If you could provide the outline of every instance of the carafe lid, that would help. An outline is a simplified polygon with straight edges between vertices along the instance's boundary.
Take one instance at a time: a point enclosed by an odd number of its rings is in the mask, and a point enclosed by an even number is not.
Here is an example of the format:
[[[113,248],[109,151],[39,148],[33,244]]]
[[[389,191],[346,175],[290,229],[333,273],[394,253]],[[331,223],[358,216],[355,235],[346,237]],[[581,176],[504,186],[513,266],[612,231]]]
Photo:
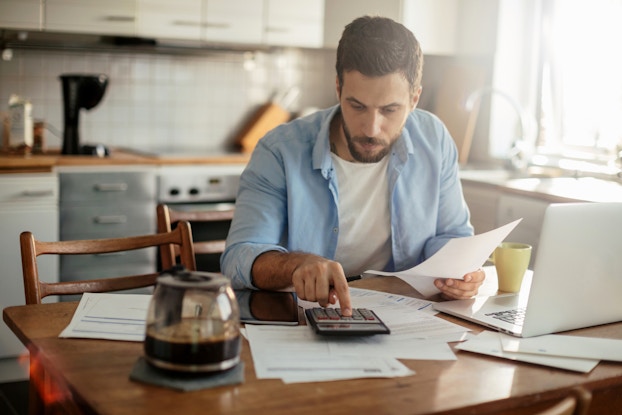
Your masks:
[[[167,286],[181,288],[201,289],[218,291],[221,287],[225,287],[229,285],[229,280],[221,274],[206,272],[190,271],[181,266],[176,266],[169,270],[163,271],[157,279],[157,284]]]

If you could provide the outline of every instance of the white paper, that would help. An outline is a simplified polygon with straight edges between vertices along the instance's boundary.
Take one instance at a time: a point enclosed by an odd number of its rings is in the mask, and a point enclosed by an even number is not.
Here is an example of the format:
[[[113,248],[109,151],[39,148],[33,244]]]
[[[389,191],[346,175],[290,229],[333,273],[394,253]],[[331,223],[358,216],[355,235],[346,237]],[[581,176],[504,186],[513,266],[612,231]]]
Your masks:
[[[432,307],[434,302],[432,301],[372,290],[350,287],[349,289],[352,305],[352,307],[359,308],[366,308],[374,310],[376,312],[381,309],[388,307],[400,306],[407,307],[428,313],[434,315],[439,313]],[[305,309],[317,307],[319,303],[298,299],[298,305]],[[328,306],[331,308],[339,307],[339,304]]]
[[[586,373],[590,372],[599,362],[599,360],[587,359],[582,359],[521,353],[508,352],[503,350],[502,341],[511,337],[501,333],[484,331],[476,336],[456,346],[456,349],[493,356],[515,361],[521,361],[530,363]]]
[[[261,379],[272,378],[280,378],[287,382],[306,382],[324,380],[335,380],[368,377],[384,377],[407,376],[415,373],[393,358],[388,358],[381,356],[368,357],[363,359],[354,354],[348,355],[331,354],[329,347],[329,339],[318,336],[307,326],[288,327],[284,326],[250,326],[246,327],[257,378]]]
[[[579,336],[561,335],[545,335],[543,336],[528,338],[510,338],[504,339],[502,343],[504,351],[520,353],[527,353],[548,356],[558,356],[604,360],[622,362],[622,340],[617,339],[595,338]]]
[[[151,295],[143,294],[84,293],[69,325],[62,331],[59,337],[64,338],[88,338],[133,341],[143,341],[145,337],[145,328],[147,313]]]
[[[484,264],[494,250],[520,222],[522,218],[498,228],[484,233],[468,237],[456,238],[450,240],[432,256],[420,264],[408,270],[395,272],[387,272],[372,270],[365,271],[365,274],[370,274],[390,276],[397,276],[412,286],[425,297],[429,297],[440,292],[434,285],[434,280],[438,278],[448,278],[461,279],[466,274],[476,270]]]

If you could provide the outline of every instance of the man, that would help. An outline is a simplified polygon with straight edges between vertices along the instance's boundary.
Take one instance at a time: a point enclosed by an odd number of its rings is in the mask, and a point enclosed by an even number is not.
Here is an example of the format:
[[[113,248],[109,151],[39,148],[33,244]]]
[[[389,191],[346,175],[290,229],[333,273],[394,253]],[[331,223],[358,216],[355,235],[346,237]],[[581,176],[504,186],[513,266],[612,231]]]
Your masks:
[[[390,19],[378,17],[361,17],[346,26],[337,50],[336,89],[339,105],[275,128],[259,142],[241,179],[235,214],[221,261],[222,273],[231,278],[234,287],[250,287],[275,290],[293,286],[299,297],[325,306],[339,302],[343,315],[350,315],[351,305],[346,277],[372,269],[391,271],[408,269],[428,258],[452,238],[473,235],[459,180],[456,147],[446,128],[434,115],[416,108],[421,92],[422,56],[418,42],[409,30]],[[446,298],[468,298],[476,294],[484,278],[483,270],[474,270],[461,280],[441,279],[434,282]]]

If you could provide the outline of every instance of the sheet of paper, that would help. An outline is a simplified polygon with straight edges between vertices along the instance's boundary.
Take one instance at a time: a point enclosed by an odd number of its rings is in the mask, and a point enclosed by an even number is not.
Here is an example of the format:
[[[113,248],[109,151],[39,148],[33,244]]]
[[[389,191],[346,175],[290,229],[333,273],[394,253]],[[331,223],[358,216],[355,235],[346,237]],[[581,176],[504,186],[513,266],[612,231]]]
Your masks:
[[[493,230],[480,234],[468,237],[456,238],[450,240],[432,256],[420,264],[408,270],[396,272],[387,272],[372,270],[365,271],[365,274],[370,274],[390,276],[397,276],[412,286],[425,297],[429,297],[440,292],[433,284],[435,278],[452,278],[461,279],[466,273],[476,270],[482,266],[494,250],[518,224],[523,219],[519,219]]]
[[[69,325],[62,331],[59,337],[64,338],[89,338],[132,341],[143,341],[145,336],[145,328],[147,313],[151,295],[142,294],[84,293]]]
[[[501,333],[484,331],[479,334],[464,342],[456,346],[456,349],[493,356],[515,361],[520,361],[585,373],[590,372],[599,362],[599,360],[589,359],[582,359],[521,353],[508,352],[503,350],[502,342],[506,339],[512,337]]]
[[[428,313],[434,315],[439,313],[432,307],[434,302],[426,300],[394,294],[371,290],[352,287],[349,289],[353,308],[368,308],[376,311],[383,308],[389,307],[400,306],[407,307]],[[298,305],[305,309],[317,307],[319,303],[298,299]],[[329,306],[332,308],[339,307],[339,304]]]
[[[312,330],[306,326],[288,327],[282,326],[250,326],[246,327],[257,378],[280,378],[287,382],[304,382],[347,379],[366,377],[384,377],[407,376],[415,373],[393,358],[378,356],[361,359],[356,355],[339,355],[331,354],[327,339],[314,334]]]
[[[579,336],[563,335],[553,335],[555,334],[529,338],[506,338],[502,340],[503,350],[508,352],[525,353],[547,356],[558,356],[580,358],[615,361],[622,362],[622,340],[617,339],[595,338]]]

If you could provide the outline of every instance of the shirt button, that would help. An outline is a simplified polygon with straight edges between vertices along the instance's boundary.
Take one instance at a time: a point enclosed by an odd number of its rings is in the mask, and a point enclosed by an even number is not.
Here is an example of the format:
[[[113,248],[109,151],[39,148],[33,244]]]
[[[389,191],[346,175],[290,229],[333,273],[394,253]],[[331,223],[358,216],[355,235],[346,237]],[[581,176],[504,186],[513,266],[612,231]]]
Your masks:
[[[336,227],[334,228],[333,229],[333,233],[338,233],[338,228]]]

